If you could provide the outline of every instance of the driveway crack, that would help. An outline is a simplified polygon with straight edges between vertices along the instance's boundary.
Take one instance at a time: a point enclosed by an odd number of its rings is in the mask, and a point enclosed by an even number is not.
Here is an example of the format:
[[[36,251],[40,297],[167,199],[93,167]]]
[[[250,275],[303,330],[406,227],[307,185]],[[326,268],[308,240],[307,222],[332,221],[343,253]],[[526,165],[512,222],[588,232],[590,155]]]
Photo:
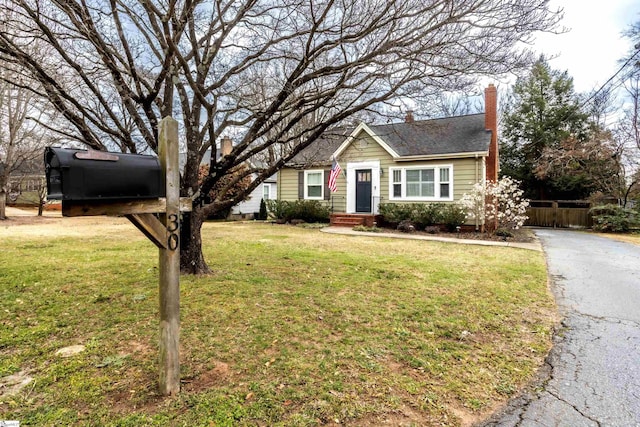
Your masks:
[[[596,423],[596,425],[600,427],[602,425],[600,421],[585,413],[574,404],[561,397],[557,394],[549,390],[546,390],[547,393],[559,401],[565,404],[570,407],[575,411],[581,416],[586,419],[595,423]]]

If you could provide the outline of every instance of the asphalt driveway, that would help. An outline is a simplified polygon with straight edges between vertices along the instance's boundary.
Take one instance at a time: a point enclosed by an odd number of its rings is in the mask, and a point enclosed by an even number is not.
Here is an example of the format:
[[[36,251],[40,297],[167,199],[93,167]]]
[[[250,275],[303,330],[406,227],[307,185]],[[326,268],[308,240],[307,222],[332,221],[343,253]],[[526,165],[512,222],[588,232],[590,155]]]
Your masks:
[[[485,426],[640,426],[640,247],[585,233],[573,231],[544,229],[535,231],[543,245],[555,295],[564,320],[538,385],[511,403],[505,411],[492,418]]]

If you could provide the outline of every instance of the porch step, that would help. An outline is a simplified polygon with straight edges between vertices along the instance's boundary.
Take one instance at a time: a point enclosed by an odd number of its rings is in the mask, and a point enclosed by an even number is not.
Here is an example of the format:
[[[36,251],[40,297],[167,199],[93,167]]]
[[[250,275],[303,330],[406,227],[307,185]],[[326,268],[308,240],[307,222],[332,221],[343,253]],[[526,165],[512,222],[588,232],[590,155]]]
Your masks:
[[[330,214],[330,226],[350,227],[354,227],[360,225],[371,227],[380,219],[380,215],[364,214],[352,214],[339,213],[335,214]]]

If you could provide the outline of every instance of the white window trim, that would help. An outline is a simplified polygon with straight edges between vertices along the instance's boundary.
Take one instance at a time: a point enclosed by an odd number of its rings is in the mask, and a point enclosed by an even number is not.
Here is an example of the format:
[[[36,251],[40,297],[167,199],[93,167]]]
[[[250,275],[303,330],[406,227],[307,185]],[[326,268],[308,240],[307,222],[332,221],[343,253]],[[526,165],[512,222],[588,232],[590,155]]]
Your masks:
[[[324,170],[320,169],[321,170],[304,170],[304,200],[324,200],[325,183],[324,182]],[[308,194],[308,174],[320,173],[321,177],[321,195],[318,197],[310,197]]]
[[[389,167],[388,171],[389,181],[389,199],[396,201],[454,201],[454,171],[453,164],[439,164],[437,165],[425,165],[405,167]],[[407,184],[406,175],[406,170],[422,170],[425,169],[434,169],[434,197],[406,197],[406,191]],[[441,182],[440,181],[440,169],[449,169],[449,197],[440,197]],[[394,183],[393,178],[393,172],[400,169],[401,173],[401,197],[394,197],[393,188]]]

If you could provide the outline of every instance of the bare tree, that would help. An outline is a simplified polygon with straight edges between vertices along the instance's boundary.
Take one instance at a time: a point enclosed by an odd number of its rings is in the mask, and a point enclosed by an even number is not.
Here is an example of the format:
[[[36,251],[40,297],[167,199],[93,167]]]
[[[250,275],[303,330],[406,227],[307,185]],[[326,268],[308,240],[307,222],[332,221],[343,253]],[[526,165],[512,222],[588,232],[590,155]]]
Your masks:
[[[442,92],[436,96],[434,100],[427,105],[422,106],[422,110],[427,111],[430,117],[447,117],[474,114],[484,111],[484,104],[479,92],[471,93],[450,93]]]
[[[629,79],[635,77],[637,78],[640,74],[640,20],[639,20],[629,26],[624,33],[625,37],[627,37],[631,43],[631,46],[628,52],[620,61],[622,63],[623,79]]]
[[[34,161],[41,157],[43,145],[43,135],[37,123],[30,119],[30,115],[41,115],[36,106],[36,97],[34,93],[22,87],[17,87],[9,82],[8,74],[12,72],[8,66],[0,70],[0,220],[6,219],[6,204],[8,197],[10,176],[15,173],[32,172]]]
[[[607,123],[611,117],[615,115],[620,109],[620,105],[616,98],[616,94],[611,86],[606,86],[597,91],[587,95],[587,99],[591,100],[586,105],[588,113],[592,121],[598,126],[603,129],[607,127]]]
[[[581,140],[573,136],[566,139],[556,146],[545,147],[536,163],[536,176],[541,179],[550,179],[560,183],[569,190],[584,192],[586,197],[595,193],[601,193],[609,197],[612,196],[619,199],[623,198],[627,190],[625,175],[625,169],[622,163],[623,146],[617,143],[610,132],[597,129],[591,133],[589,139]]]
[[[621,155],[620,159],[626,172],[626,190],[621,198],[624,205],[626,205],[629,197],[633,192],[637,192],[640,185],[640,78],[640,74],[636,73],[629,76],[624,86],[627,102],[625,105],[623,116],[619,119],[615,130],[615,135],[620,146]]]
[[[625,116],[622,121],[623,125],[620,129],[622,133],[623,139],[628,143],[626,144],[640,151],[640,75],[630,78],[625,86],[627,97],[630,101],[630,103],[625,111]]]
[[[96,149],[116,147],[127,152],[156,151],[159,118],[172,114],[179,120],[187,157],[182,179],[182,195],[194,195],[194,210],[183,226],[190,236],[182,241],[182,270],[201,274],[209,271],[201,252],[200,230],[204,217],[239,202],[245,195],[227,196],[225,189],[234,187],[238,174],[211,200],[206,200],[211,188],[237,166],[260,155],[270,161],[245,170],[258,178],[246,189],[248,193],[326,131],[359,113],[396,98],[426,99],[443,91],[456,91],[472,87],[480,76],[507,74],[532,62],[521,41],[528,41],[534,31],[554,29],[560,14],[549,11],[546,0],[366,0],[295,0],[281,3],[270,0],[108,0],[0,0],[0,23],[7,30],[0,33],[0,56],[19,64],[23,71],[41,84],[42,91],[71,126],[58,132]],[[199,185],[198,172],[201,159],[226,134],[233,135],[236,143],[231,153],[221,158],[212,154],[209,175]],[[34,60],[25,48],[35,40],[46,44],[49,55],[45,61]]]
[[[628,52],[621,60],[620,78],[623,87],[622,96],[622,116],[617,121],[613,133],[618,145],[620,154],[619,159],[621,166],[625,172],[625,189],[620,198],[622,205],[626,206],[630,198],[640,193],[640,20],[630,25],[624,34],[631,42],[631,46]],[[605,98],[609,98],[608,91],[605,90]],[[608,104],[605,99],[604,105]]]

